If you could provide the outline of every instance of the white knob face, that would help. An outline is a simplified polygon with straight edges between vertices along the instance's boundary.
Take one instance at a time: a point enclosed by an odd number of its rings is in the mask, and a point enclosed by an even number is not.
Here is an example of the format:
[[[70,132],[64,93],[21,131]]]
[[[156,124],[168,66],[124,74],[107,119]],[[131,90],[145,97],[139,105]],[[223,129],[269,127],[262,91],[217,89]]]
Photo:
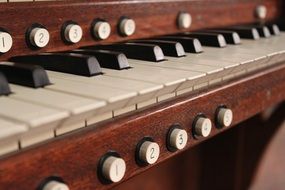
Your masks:
[[[267,10],[266,6],[262,5],[260,5],[256,7],[256,16],[260,19],[265,19],[267,14]]]
[[[43,188],[43,190],[69,190],[69,188],[66,184],[56,181],[51,181],[47,183]]]
[[[195,125],[195,129],[196,135],[204,137],[208,137],[209,136],[211,132],[212,126],[211,120],[207,118],[200,117],[197,121]]]
[[[5,53],[9,51],[11,48],[13,44],[12,36],[9,33],[5,32],[0,32],[0,51],[1,53]]]
[[[82,37],[83,33],[82,29],[79,25],[75,24],[70,24],[65,28],[64,35],[65,39],[69,42],[74,43],[76,43],[80,41]]]
[[[190,28],[190,27],[192,23],[192,18],[190,14],[188,13],[180,13],[178,17],[178,22],[179,28],[184,29]]]
[[[100,21],[96,23],[93,29],[93,31],[95,35],[97,38],[102,40],[106,39],[110,36],[111,32],[111,27],[109,23],[104,21]]]
[[[229,127],[231,124],[233,120],[233,113],[231,109],[223,108],[221,108],[218,112],[217,118],[219,125],[221,125],[223,127]]]
[[[118,182],[124,177],[126,170],[126,165],[125,161],[121,158],[116,157],[112,156],[111,156],[107,158],[103,164],[102,172],[105,178],[113,182]]]
[[[134,34],[134,33],[136,29],[136,25],[134,20],[132,19],[124,19],[120,22],[119,29],[120,27],[120,32],[124,35],[129,36],[133,34]]]
[[[188,138],[188,135],[186,131],[182,129],[175,129],[171,132],[169,142],[170,142],[170,146],[176,149],[180,150],[184,148],[186,146]]]
[[[45,47],[48,43],[50,39],[50,37],[49,33],[46,29],[42,28],[35,28],[31,31],[30,36],[30,40],[31,44],[35,46],[35,47],[39,47],[40,48]]]
[[[154,142],[146,141],[141,146],[139,152],[139,158],[143,161],[149,164],[153,164],[158,160],[160,153],[160,149],[158,144]]]

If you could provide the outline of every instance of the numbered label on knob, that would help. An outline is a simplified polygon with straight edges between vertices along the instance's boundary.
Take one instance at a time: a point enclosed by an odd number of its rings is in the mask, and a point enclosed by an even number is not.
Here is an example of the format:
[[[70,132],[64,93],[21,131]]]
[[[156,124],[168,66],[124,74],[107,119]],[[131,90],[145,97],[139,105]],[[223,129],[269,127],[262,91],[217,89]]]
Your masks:
[[[38,27],[36,27],[32,29],[29,35],[29,39],[31,44],[35,47],[42,48],[44,47],[49,43],[50,37],[48,30],[44,28]]]
[[[136,29],[136,25],[134,20],[133,19],[125,18],[121,20],[119,24],[119,29],[121,34],[125,36],[130,36],[134,34]]]
[[[0,31],[0,53],[4,53],[8,52],[11,48],[13,44],[12,36],[7,32]]]
[[[169,147],[168,147],[170,151],[178,150],[182,150],[186,145],[188,140],[188,135],[186,131],[186,130],[178,128],[179,127],[173,126],[169,131],[167,142]]]
[[[203,116],[197,116],[197,118],[195,120],[193,128],[194,126],[194,134],[199,137],[208,137],[210,135],[212,127],[212,124],[210,119]]]
[[[223,127],[229,127],[231,124],[233,120],[233,113],[231,109],[225,108],[219,108],[216,116],[217,118],[216,117],[218,124],[218,126]]]
[[[95,22],[94,26],[93,27],[93,35],[98,39],[102,40],[106,39],[110,36],[111,32],[111,26],[108,22],[101,20],[103,21],[99,21]]]
[[[102,165],[102,173],[104,178],[112,182],[118,182],[124,177],[126,170],[126,165],[125,161],[121,158],[114,156],[108,156],[104,161]]]
[[[83,33],[82,28],[77,24],[70,24],[66,26],[64,30],[64,34],[65,40],[71,43],[76,43],[80,41],[82,37]]]
[[[137,158],[139,161],[140,162],[146,164],[153,164],[158,160],[160,153],[160,148],[158,144],[159,143],[154,142],[151,140],[142,140],[141,144],[140,142],[139,144],[137,152]]]

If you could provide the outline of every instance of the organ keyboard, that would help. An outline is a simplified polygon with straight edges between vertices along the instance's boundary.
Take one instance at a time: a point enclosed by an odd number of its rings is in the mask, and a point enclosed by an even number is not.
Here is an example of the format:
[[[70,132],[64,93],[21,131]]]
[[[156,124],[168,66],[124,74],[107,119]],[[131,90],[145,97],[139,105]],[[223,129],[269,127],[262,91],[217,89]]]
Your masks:
[[[268,8],[268,13],[265,19],[264,6],[260,7],[259,1],[249,2],[225,2],[221,6],[229,9],[218,15],[223,8],[213,7],[213,2],[171,1],[121,1],[122,5],[116,1],[85,1],[81,3],[76,1],[70,1],[14,3],[9,2],[0,4],[2,17],[0,37],[2,41],[0,48],[1,53],[0,74],[0,189],[15,189],[19,185],[24,189],[54,190],[83,189],[107,189],[168,158],[231,127],[264,110],[265,108],[283,101],[285,97],[284,90],[285,33],[280,31],[278,17],[281,12],[277,6],[277,1],[263,1]],[[81,183],[76,173],[81,167],[87,180]],[[90,11],[103,10],[91,16],[84,12],[84,8]],[[40,164],[47,164],[45,171],[36,171]],[[103,9],[115,11],[116,5],[118,12],[108,15]],[[202,5],[209,5],[210,12],[206,14]],[[16,19],[14,24],[4,20],[10,17]],[[137,9],[147,10],[145,19],[142,11]],[[18,9],[23,15],[14,15]],[[255,105],[247,105],[256,99]],[[247,20],[238,17],[242,14]],[[239,6],[248,10],[234,8]],[[255,18],[253,13],[260,13]],[[209,20],[214,14],[216,18]],[[230,14],[233,9],[236,14]],[[228,14],[230,19],[224,19]],[[127,7],[124,15],[123,8]],[[70,19],[71,14],[76,17]],[[20,169],[22,161],[24,166]],[[24,180],[23,176],[30,178]],[[254,107],[246,111],[250,106]]]

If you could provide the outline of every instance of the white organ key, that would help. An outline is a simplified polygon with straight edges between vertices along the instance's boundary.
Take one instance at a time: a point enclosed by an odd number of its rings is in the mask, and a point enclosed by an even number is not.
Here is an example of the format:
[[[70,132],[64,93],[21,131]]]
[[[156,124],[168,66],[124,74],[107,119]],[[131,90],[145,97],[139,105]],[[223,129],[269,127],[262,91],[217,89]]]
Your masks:
[[[155,66],[154,64],[158,64],[159,63],[155,63],[144,61],[135,60],[129,59],[129,62],[132,62],[132,65],[137,68],[147,68],[150,72],[154,69],[159,69],[162,71],[166,71],[170,73],[167,76],[171,74],[177,77],[185,76],[186,80],[186,81],[181,84],[176,90],[181,90],[185,88],[194,87],[192,86],[196,85],[203,83],[207,83],[208,82],[208,78],[205,76],[208,74],[198,71],[188,70],[184,70],[185,68],[184,69],[172,67],[171,68]],[[180,75],[177,73],[182,72],[183,72],[184,75]],[[146,63],[147,64],[142,64],[142,63]],[[153,64],[148,64],[151,63]]]
[[[63,93],[57,92],[42,88],[38,89],[28,88],[16,85],[9,85],[14,93],[14,94],[10,95],[10,98],[18,99],[27,102],[29,102],[44,106],[55,108],[68,111],[70,113],[70,117],[69,117],[59,125],[57,129],[60,128],[59,131],[63,131],[67,132],[85,126],[85,120],[90,117],[95,115],[102,107],[106,105],[105,101],[90,99]]]
[[[186,84],[190,87],[194,85],[194,83],[202,79],[205,74],[191,71],[173,70],[175,69],[162,68],[149,66],[135,63],[133,60],[129,60],[130,65],[134,67],[133,69],[117,71],[108,69],[103,69],[103,72],[108,76],[113,76],[121,78],[124,78],[132,80],[137,80],[156,83],[157,84],[164,85],[164,88],[160,91],[158,95],[163,95],[172,93],[181,85],[185,83]]]
[[[8,139],[12,137],[17,136],[22,133],[27,131],[28,129],[26,125],[22,123],[9,120],[2,118],[0,118],[0,141],[2,141]]]
[[[5,53],[7,52],[12,48],[13,42],[12,36],[8,33],[3,31],[0,31],[0,53]]]
[[[235,46],[229,46],[229,48],[222,49],[220,52],[220,50],[216,50],[216,48],[205,48],[206,55],[207,54],[212,54],[216,56],[223,55],[223,58],[230,60],[231,57],[233,61],[234,57],[235,58],[239,59],[244,58],[250,61],[251,60],[252,60],[251,64],[247,64],[245,65],[247,69],[248,69],[265,64],[266,64],[269,62],[270,58],[269,54],[267,54],[267,52],[263,50],[257,50],[261,48],[260,47],[257,49],[249,48],[251,49],[242,48],[238,48]]]
[[[0,97],[0,117],[9,119],[18,122],[25,123],[29,127],[29,131],[21,136],[21,144],[23,147],[45,140],[54,136],[53,130],[65,119],[69,116],[69,113],[65,111],[46,107],[18,100],[13,99],[8,97]]]
[[[113,110],[123,108],[127,105],[127,103],[133,99],[137,94],[136,92],[133,92],[116,88],[90,84],[85,84],[81,82],[79,82],[58,78],[54,77],[50,77],[51,81],[54,84],[46,87],[48,89],[71,94],[80,96],[88,98],[93,98],[97,100],[103,100],[107,102],[107,105],[101,109],[100,109],[99,113],[102,113]]]
[[[192,71],[205,74],[207,75],[203,77],[204,79],[205,80],[210,81],[218,78],[222,78],[224,76],[223,72],[223,68],[218,68],[213,65],[213,66],[202,65],[190,64],[178,62],[169,61],[167,60],[156,63],[145,61],[133,60],[134,63],[142,64],[155,67],[160,67],[173,69],[180,70],[188,71]]]
[[[255,60],[253,59],[249,59],[234,55],[231,59],[225,56],[225,57],[218,56],[206,54],[192,54],[188,53],[187,52],[186,57],[182,57],[181,59],[174,59],[177,61],[185,63],[194,63],[206,65],[215,65],[223,67],[229,74],[241,71],[245,71],[246,69],[246,65],[247,63],[251,63]],[[173,60],[173,59],[174,58],[170,59]]]
[[[56,78],[60,78],[68,80],[80,82],[89,84],[106,86],[114,88],[119,88],[125,90],[132,91],[136,92],[139,95],[127,104],[131,105],[145,101],[146,101],[152,98],[155,98],[157,93],[163,88],[163,85],[159,85],[147,82],[139,81],[113,77],[104,75],[97,76],[91,77],[85,77],[68,74],[50,71],[48,71],[48,75]]]
[[[251,54],[256,54],[257,52],[261,53],[265,53],[269,56],[271,56],[271,54],[278,53],[284,53],[284,48],[285,36],[279,35],[281,36],[278,36],[270,38],[267,39],[263,38],[257,41],[245,40],[244,39],[240,49],[245,49],[247,50],[246,53]],[[248,51],[249,48],[252,51]],[[233,48],[235,47],[230,47]]]
[[[195,57],[190,55],[192,54],[187,54],[187,56],[178,58],[174,57],[166,57],[166,59],[170,61],[177,62],[185,63],[191,65],[201,65],[214,66],[221,69],[223,68],[224,70],[225,75],[226,75],[239,71],[239,67],[237,67],[241,64],[235,62],[225,61],[220,60],[216,60],[212,58],[206,57]]]
[[[283,44],[285,41],[285,37],[283,40],[282,37],[275,37],[277,38],[262,39],[257,41],[257,43],[252,43],[248,40],[246,40],[243,42],[244,46],[244,48],[249,49],[257,49],[257,48],[268,56],[270,57],[274,56],[274,58],[270,61],[273,62],[278,62],[278,58],[280,60],[284,59],[285,51],[285,49]]]
[[[28,103],[23,101],[17,100],[7,97],[1,97],[0,100],[1,106],[0,111],[0,115],[19,122],[23,122],[30,126],[31,128],[35,128],[46,125],[52,128],[55,126],[69,115],[67,112],[55,109],[49,108],[44,107],[39,105]]]
[[[0,155],[1,155],[14,151],[18,150],[19,146],[18,147],[18,142],[20,135],[28,130],[28,128],[25,124],[17,122],[10,121],[6,119],[0,118]]]
[[[268,61],[268,58],[265,56],[260,56],[248,54],[242,53],[244,54],[238,53],[234,53],[230,54],[227,52],[222,51],[227,48],[213,48],[213,50],[211,51],[205,51],[204,53],[200,54],[185,54],[190,57],[190,56],[200,58],[212,59],[217,60],[227,61],[232,62],[235,64],[240,64],[239,67],[241,70],[245,70],[249,68],[255,67],[257,65],[262,64],[267,61]]]
[[[264,52],[259,52],[254,50],[250,53],[247,52],[250,50],[242,48],[238,48],[234,46],[230,46],[230,44],[228,48],[226,48],[220,49],[208,47],[205,48],[205,54],[208,55],[212,55],[217,56],[224,55],[225,59],[229,59],[231,57],[241,57],[241,61],[242,59],[249,60],[255,60],[261,58],[266,58],[266,54],[262,53]]]
[[[248,46],[244,45],[239,48],[238,48],[234,46],[229,46],[226,50],[225,48],[222,52],[216,53],[216,50],[212,48],[206,48],[208,53],[214,53],[219,55],[222,53],[224,53],[230,55],[238,55],[245,58],[257,60],[264,60],[262,61],[267,62],[273,57],[278,56],[278,52],[277,54],[276,51],[270,50],[266,50],[266,48],[262,48],[262,46],[246,47]]]

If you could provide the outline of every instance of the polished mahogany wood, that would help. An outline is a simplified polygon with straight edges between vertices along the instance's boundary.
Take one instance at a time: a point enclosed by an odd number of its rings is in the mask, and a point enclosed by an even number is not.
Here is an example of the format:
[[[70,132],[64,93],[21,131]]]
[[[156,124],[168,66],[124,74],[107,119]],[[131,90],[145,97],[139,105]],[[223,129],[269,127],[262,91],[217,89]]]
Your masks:
[[[215,189],[224,190],[233,189],[231,190],[250,189],[258,190],[277,189],[284,189],[284,177],[283,172],[285,165],[283,161],[285,154],[283,150],[285,143],[284,135],[285,133],[285,103],[278,105],[270,115],[265,118],[263,113],[257,115],[218,135],[214,138],[208,140],[154,167],[115,187],[114,190],[152,189],[159,190],[172,190],[176,189],[183,190],[195,189],[204,190]],[[269,108],[266,110],[273,110]]]
[[[255,8],[261,4],[266,5],[268,12],[266,19],[269,21],[277,19],[280,15],[282,10],[280,4],[282,0],[256,0],[252,1],[236,0],[232,1],[228,0],[213,0],[209,1],[201,0],[160,0],[156,1],[150,0],[129,1],[109,0],[71,0],[67,1],[56,1],[42,2],[0,3],[0,26],[10,32],[13,38],[13,47],[9,52],[0,56],[0,60],[4,60],[14,55],[19,55],[32,54],[44,52],[70,50],[83,46],[105,43],[116,42],[131,39],[145,38],[160,35],[171,34],[187,30],[179,30],[177,26],[177,17],[180,11],[186,11],[190,13],[193,21],[190,30],[196,30],[200,29],[226,26],[238,24],[258,22],[255,16]],[[40,24],[46,27],[50,33],[51,38],[49,43],[45,48],[32,50],[27,45],[25,41],[25,34],[27,29],[34,23]],[[61,29],[63,24],[68,21],[73,21],[79,24],[83,30],[83,38],[78,44],[68,44],[63,41],[61,37]],[[90,33],[92,21],[97,18],[105,19],[111,24],[112,32],[108,40],[99,41],[93,38]],[[130,37],[123,37],[118,34],[117,27],[119,21],[122,16],[126,16],[135,20],[136,24],[136,33]]]
[[[147,108],[107,121],[59,137],[51,141],[40,144],[22,151],[16,154],[0,158],[0,185],[1,189],[12,190],[17,189],[20,185],[22,190],[26,190],[35,189],[43,179],[52,175],[56,175],[62,177],[69,186],[74,190],[87,189],[108,189],[117,184],[102,185],[97,176],[97,166],[101,156],[110,150],[114,150],[118,152],[126,162],[127,166],[127,171],[123,181],[128,179],[148,169],[153,166],[142,167],[138,166],[135,161],[135,152],[137,143],[145,136],[149,136],[159,143],[161,151],[160,157],[157,163],[159,163],[174,156],[180,152],[169,152],[166,147],[166,138],[168,130],[172,124],[179,123],[188,133],[190,138],[185,150],[186,150],[226,130],[227,129],[218,129],[214,126],[210,136],[205,139],[194,139],[192,132],[192,122],[197,114],[203,113],[213,121],[215,116],[216,108],[221,105],[225,105],[232,109],[234,114],[233,126],[251,117],[271,106],[285,100],[285,65],[281,63],[275,66],[248,76],[241,79],[190,94],[185,95],[169,101],[163,102],[154,107]]]

